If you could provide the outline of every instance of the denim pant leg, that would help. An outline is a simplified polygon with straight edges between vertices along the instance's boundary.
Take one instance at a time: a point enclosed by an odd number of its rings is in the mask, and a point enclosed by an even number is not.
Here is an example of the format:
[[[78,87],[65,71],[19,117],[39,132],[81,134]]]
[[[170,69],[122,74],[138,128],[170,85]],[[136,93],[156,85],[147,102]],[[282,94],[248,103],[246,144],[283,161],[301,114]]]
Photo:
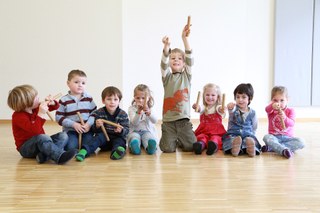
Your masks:
[[[267,146],[268,146],[275,152],[281,155],[282,155],[283,150],[286,149],[286,145],[285,147],[284,145],[280,143],[279,139],[275,136],[271,134],[268,134],[263,137],[263,140]]]
[[[68,142],[69,138],[66,132],[60,132],[58,133],[57,133],[53,135],[51,135],[51,137],[53,141],[53,143],[57,145],[59,148],[64,149]]]
[[[112,148],[111,149],[111,155],[116,149],[116,148],[120,146],[124,148],[125,150],[126,148],[126,140],[120,137],[111,137],[110,140]]]
[[[67,132],[68,138],[69,138],[66,146],[65,145],[65,150],[67,151],[77,149],[79,148],[79,134],[75,131],[69,131]]]
[[[302,139],[294,137],[284,136],[277,136],[277,137],[280,142],[281,143],[286,147],[292,151],[295,152],[296,150],[304,148],[304,141]]]
[[[101,147],[106,146],[107,141],[103,133],[97,133],[92,139],[91,141],[87,141],[87,142],[82,144],[82,148],[86,149],[88,154],[89,155],[95,152],[98,147]]]
[[[21,147],[19,151],[22,156],[28,158],[32,158],[34,157],[40,152],[44,154],[57,163],[61,155],[64,151],[64,150],[60,148],[55,144],[53,142],[50,136],[44,134],[40,134],[40,135],[35,136],[30,139],[24,143]]]

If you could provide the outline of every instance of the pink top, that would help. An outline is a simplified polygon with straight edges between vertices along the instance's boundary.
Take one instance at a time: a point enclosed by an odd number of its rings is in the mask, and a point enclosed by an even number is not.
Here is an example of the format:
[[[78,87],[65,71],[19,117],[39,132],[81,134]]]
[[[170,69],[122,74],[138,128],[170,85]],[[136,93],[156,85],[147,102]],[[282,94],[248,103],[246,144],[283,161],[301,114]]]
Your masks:
[[[284,128],[281,119],[281,114],[280,116],[278,110],[273,109],[272,104],[271,102],[265,109],[266,113],[267,112],[269,124],[268,128],[269,134],[276,135],[286,135],[292,137],[293,137],[294,132],[295,116],[295,112],[293,108],[290,108],[286,107],[283,111],[285,115],[285,118],[283,119],[285,126]]]

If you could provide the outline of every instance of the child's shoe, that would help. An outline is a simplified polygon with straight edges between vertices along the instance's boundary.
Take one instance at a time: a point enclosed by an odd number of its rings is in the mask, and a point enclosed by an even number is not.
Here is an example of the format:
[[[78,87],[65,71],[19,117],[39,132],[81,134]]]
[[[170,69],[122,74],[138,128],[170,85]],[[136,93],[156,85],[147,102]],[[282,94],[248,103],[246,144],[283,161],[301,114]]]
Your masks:
[[[200,155],[202,152],[202,142],[195,142],[193,145],[193,149],[195,154],[198,155]]]
[[[288,159],[292,157],[293,156],[293,152],[292,151],[288,149],[284,149],[282,153],[282,155]]]
[[[255,142],[253,138],[249,137],[247,137],[246,140],[246,151],[249,156],[250,157],[254,157],[256,154],[255,146]]]
[[[151,155],[155,153],[156,151],[157,145],[155,140],[151,139],[148,140],[148,145],[147,150],[146,148],[148,154]]]
[[[216,152],[218,151],[218,147],[217,143],[216,143],[212,141],[208,141],[208,147],[206,153],[207,155],[211,155]]]
[[[272,152],[272,150],[268,145],[264,145],[263,147],[262,145],[261,151],[264,152]]]
[[[66,151],[63,153],[62,154],[59,159],[57,163],[60,164],[64,164],[68,162],[70,160],[77,154],[77,150],[75,149],[67,151]]]
[[[82,160],[83,162],[87,154],[87,151],[84,149],[82,149],[77,153],[76,158],[77,160],[82,162]]]
[[[118,146],[115,151],[111,154],[110,158],[113,160],[117,160],[121,159],[125,156],[126,152],[125,148],[124,148],[120,146]]]
[[[141,154],[141,150],[139,142],[137,139],[133,139],[129,144],[130,149],[131,153],[135,155],[139,155]]]
[[[241,147],[242,142],[242,138],[239,136],[238,136],[234,138],[232,142],[232,145],[231,154],[236,157],[237,156],[239,155]]]
[[[48,155],[47,157],[44,153],[40,152],[36,155],[36,159],[39,164],[45,163],[45,162],[49,160]]]

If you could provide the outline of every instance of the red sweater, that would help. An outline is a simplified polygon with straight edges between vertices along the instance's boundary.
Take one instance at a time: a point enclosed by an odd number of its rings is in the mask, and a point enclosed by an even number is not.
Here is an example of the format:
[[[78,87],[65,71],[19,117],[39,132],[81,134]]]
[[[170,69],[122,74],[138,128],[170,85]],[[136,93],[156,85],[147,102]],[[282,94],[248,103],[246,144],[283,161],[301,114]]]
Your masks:
[[[32,110],[32,114],[29,113],[24,111],[22,112],[14,112],[12,115],[12,128],[13,134],[15,141],[16,148],[18,151],[23,144],[23,143],[34,136],[41,134],[45,134],[43,127],[44,124],[46,120],[42,118],[37,115],[39,110],[39,108],[37,108]],[[51,111],[56,110],[59,106],[58,102],[55,101],[56,105],[49,105],[49,111]]]

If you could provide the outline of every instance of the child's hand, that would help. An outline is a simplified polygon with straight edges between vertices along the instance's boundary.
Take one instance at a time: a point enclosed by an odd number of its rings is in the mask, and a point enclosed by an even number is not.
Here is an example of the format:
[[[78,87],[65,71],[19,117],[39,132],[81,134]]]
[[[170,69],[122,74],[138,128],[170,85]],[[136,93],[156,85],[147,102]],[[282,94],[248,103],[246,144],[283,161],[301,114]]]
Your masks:
[[[151,115],[151,111],[149,107],[145,107],[144,111],[147,116],[150,116]]]
[[[41,102],[39,106],[38,116],[44,118],[46,113],[47,111],[48,113],[48,106],[46,102],[44,101],[45,102]]]
[[[162,40],[162,41],[164,45],[164,46],[163,50],[165,55],[168,56],[169,54],[170,44],[169,37],[165,36],[164,36]]]
[[[104,123],[103,123],[102,119],[97,119],[95,123],[97,128],[101,128],[101,125],[102,127]]]
[[[84,128],[80,123],[74,122],[73,127],[77,133],[82,133],[86,130]]]
[[[87,123],[85,123],[84,127],[83,125],[84,131],[86,133],[90,130],[91,126]]]
[[[235,103],[231,102],[227,104],[227,106],[228,110],[232,110],[235,106]]]
[[[183,28],[182,34],[182,38],[184,39],[188,38],[187,37],[190,33],[190,27],[189,29],[188,25],[184,25],[186,26]]]
[[[49,95],[45,98],[45,102],[49,103],[47,104],[50,105],[55,105],[55,102],[52,96],[50,95]]]
[[[114,131],[116,133],[121,133],[122,132],[122,128],[119,126],[115,128]]]
[[[198,104],[194,103],[192,106],[192,107],[195,111],[198,107],[198,113],[200,110],[200,106]]]
[[[275,103],[272,104],[272,108],[276,110],[280,110],[280,104],[275,102]]]

